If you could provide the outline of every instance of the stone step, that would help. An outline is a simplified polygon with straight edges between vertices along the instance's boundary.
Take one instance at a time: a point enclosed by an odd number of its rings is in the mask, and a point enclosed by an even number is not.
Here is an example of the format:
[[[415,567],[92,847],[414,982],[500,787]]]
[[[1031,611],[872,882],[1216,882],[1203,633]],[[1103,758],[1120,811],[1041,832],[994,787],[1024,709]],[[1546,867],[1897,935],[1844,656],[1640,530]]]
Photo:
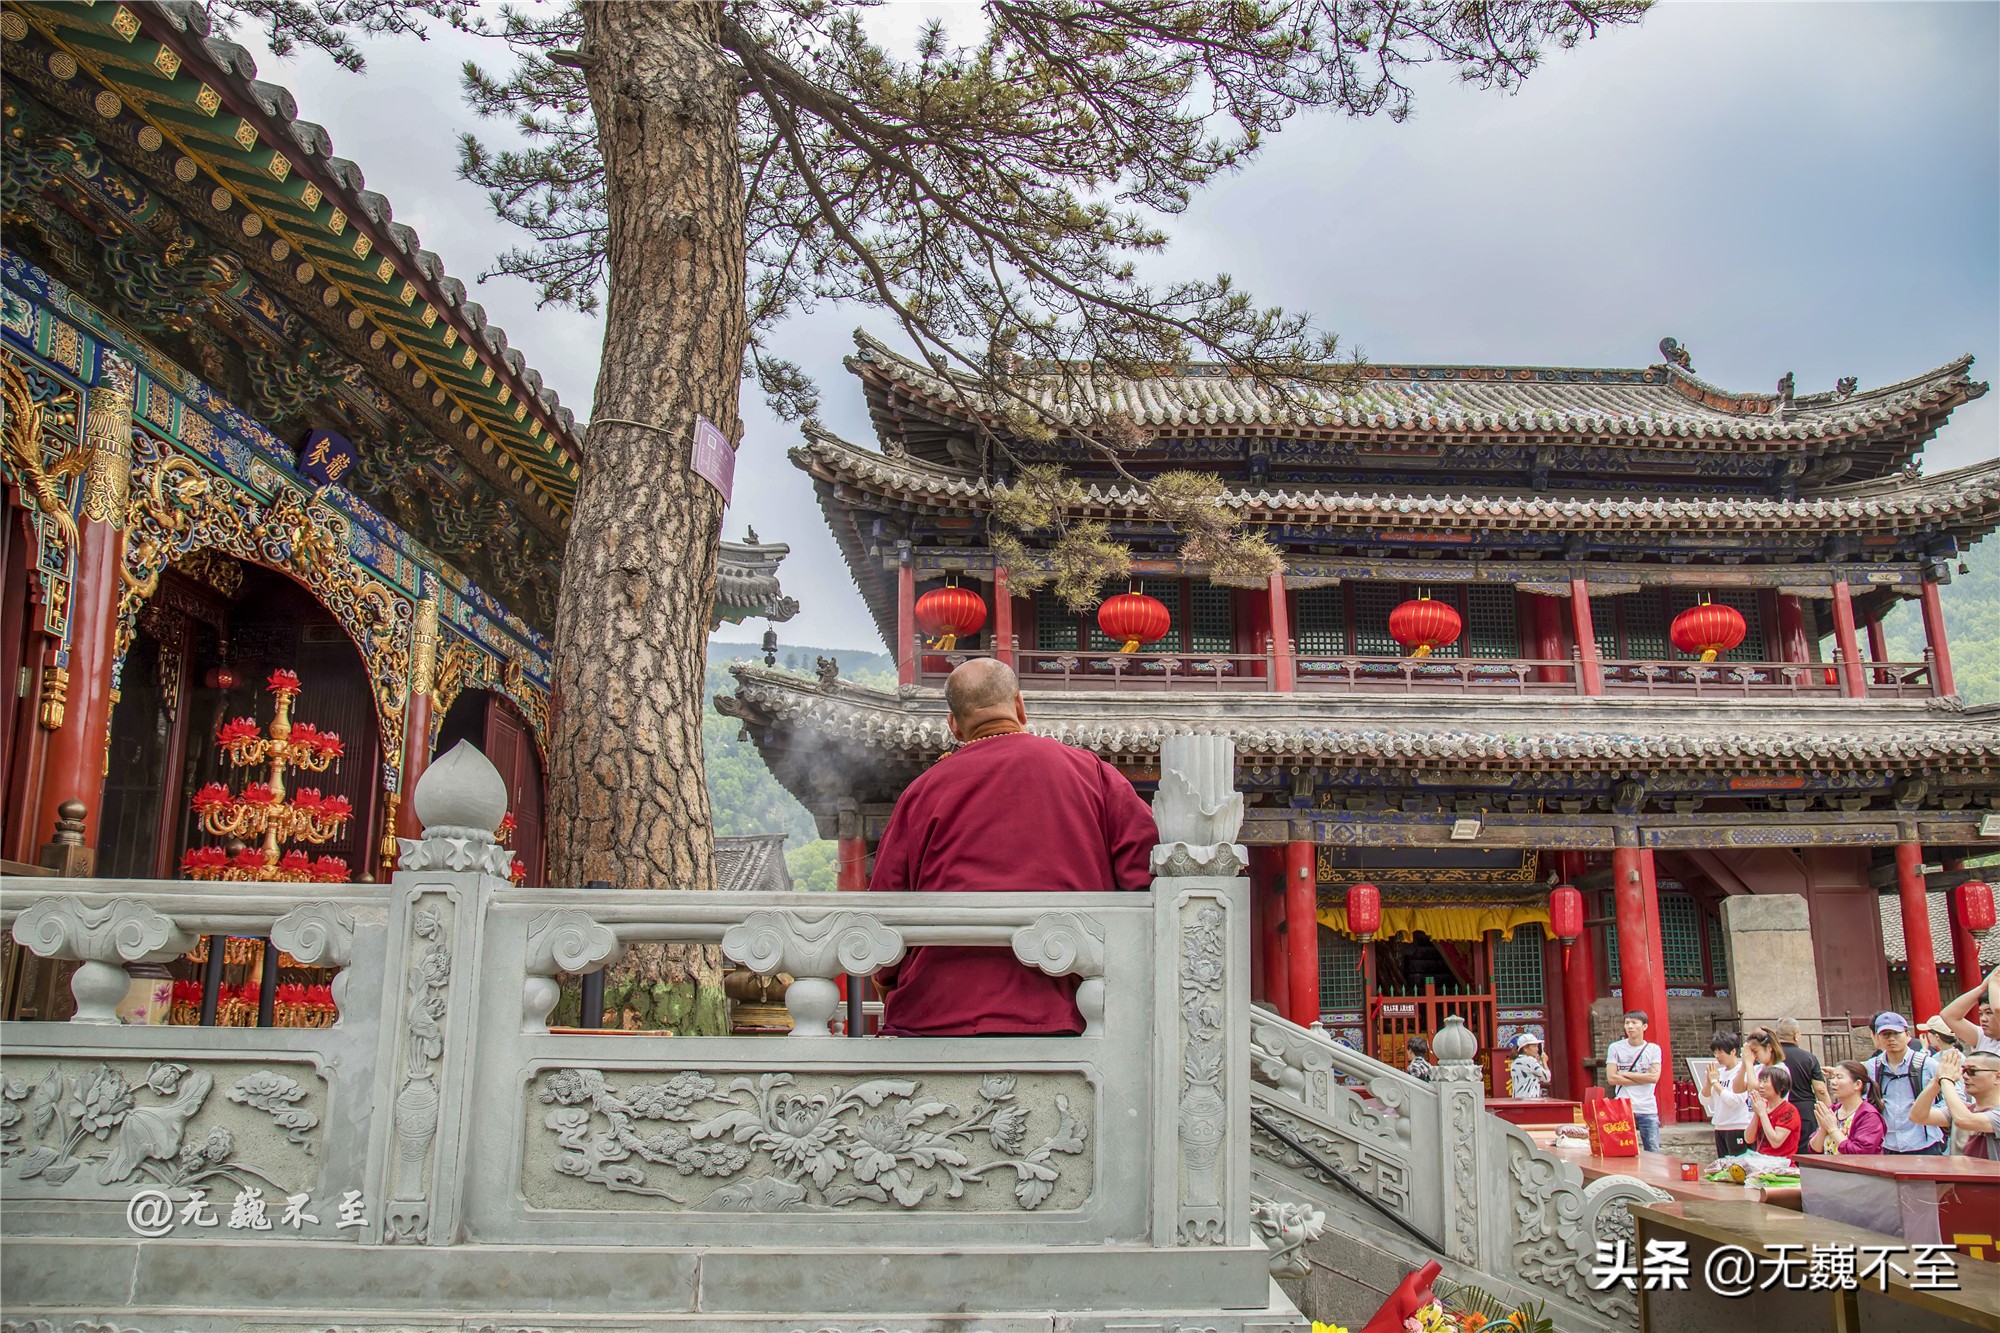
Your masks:
[[[1191,1323],[1223,1333],[1276,1333],[1309,1327],[1269,1276],[1263,1246],[1161,1249],[1114,1246],[923,1249],[674,1249],[566,1245],[559,1249],[496,1245],[368,1246],[275,1240],[9,1238],[0,1252],[0,1281],[9,1322],[45,1318],[64,1328],[79,1320],[189,1333],[320,1329],[437,1328],[683,1330],[699,1327],[753,1333],[889,1331],[1147,1333]],[[139,1310],[159,1317],[137,1322]]]

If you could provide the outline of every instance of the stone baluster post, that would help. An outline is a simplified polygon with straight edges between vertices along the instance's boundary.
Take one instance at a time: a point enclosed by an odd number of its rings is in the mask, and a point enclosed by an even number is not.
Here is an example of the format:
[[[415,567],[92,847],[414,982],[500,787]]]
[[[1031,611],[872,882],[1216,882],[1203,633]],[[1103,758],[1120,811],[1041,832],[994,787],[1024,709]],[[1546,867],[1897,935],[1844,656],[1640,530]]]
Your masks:
[[[1243,797],[1234,788],[1233,742],[1227,736],[1181,735],[1163,740],[1161,781],[1153,806],[1160,839],[1152,855],[1155,913],[1155,1119],[1154,1241],[1155,1245],[1245,1245],[1252,1234],[1249,1189],[1249,983],[1247,967],[1233,965],[1248,949],[1247,853],[1235,840],[1243,815]]]
[[[1490,1181],[1483,1141],[1484,1070],[1477,1062],[1478,1039],[1459,1016],[1451,1015],[1432,1039],[1437,1063],[1432,1080],[1439,1102],[1443,1235],[1445,1250],[1453,1260],[1479,1269],[1493,1245],[1487,1236],[1489,1218],[1482,1220],[1482,1203],[1495,1204],[1503,1195],[1496,1189],[1488,1196],[1483,1187],[1498,1183]]]
[[[39,899],[18,915],[11,930],[14,941],[38,957],[81,962],[70,986],[78,1007],[71,1023],[102,1025],[118,1025],[117,1004],[125,998],[131,979],[123,966],[128,963],[160,963],[180,956],[194,946],[194,939],[181,931],[172,920],[138,899],[120,898],[92,907],[74,894]]]
[[[423,836],[399,839],[400,859],[388,925],[387,985],[395,997],[385,1005],[373,1103],[389,1112],[373,1119],[365,1193],[371,1204],[368,1243],[446,1245],[459,1229],[468,1071],[475,1040],[481,922],[490,896],[506,888],[511,855],[493,836],[507,808],[508,790],[499,772],[475,746],[465,741],[429,765],[409,794]],[[548,998],[531,967],[524,1010]],[[565,956],[552,942],[546,951]]]
[[[785,1005],[793,1021],[791,1038],[832,1037],[829,1022],[839,1005],[840,993],[836,978],[848,974],[866,976],[903,958],[906,949],[901,935],[871,913],[847,908],[823,912],[759,909],[725,932],[721,943],[724,956],[760,974],[786,972],[794,978],[785,991]]]

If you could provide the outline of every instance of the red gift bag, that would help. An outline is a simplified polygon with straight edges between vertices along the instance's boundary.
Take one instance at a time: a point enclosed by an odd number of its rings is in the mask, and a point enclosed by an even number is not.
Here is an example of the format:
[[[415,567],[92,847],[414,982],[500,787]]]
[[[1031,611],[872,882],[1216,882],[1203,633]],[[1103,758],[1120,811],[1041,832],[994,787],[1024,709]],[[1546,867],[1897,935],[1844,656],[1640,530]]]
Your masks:
[[[1584,1108],[1589,1134],[1590,1150],[1593,1155],[1607,1157],[1636,1157],[1639,1151],[1636,1124],[1630,1101],[1622,1098],[1604,1098],[1586,1102]]]

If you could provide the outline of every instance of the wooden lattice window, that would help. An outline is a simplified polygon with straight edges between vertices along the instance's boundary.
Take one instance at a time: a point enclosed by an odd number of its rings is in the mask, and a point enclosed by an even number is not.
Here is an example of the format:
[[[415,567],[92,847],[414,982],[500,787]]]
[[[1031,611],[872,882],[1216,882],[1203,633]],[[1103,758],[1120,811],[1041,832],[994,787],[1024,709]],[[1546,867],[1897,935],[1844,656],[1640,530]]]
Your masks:
[[[1543,933],[1537,925],[1523,925],[1515,929],[1511,937],[1496,938],[1493,951],[1493,969],[1495,1001],[1503,1007],[1540,1007],[1544,1002]]]
[[[1230,589],[1207,584],[1193,584],[1188,587],[1188,612],[1185,622],[1189,627],[1189,651],[1201,654],[1228,654],[1234,651],[1233,597]]]
[[[1361,947],[1356,941],[1323,926],[1318,929],[1320,1000],[1321,1013],[1346,1013],[1361,1011],[1364,1003]]]
[[[1713,987],[1727,987],[1728,974],[1723,931],[1719,914],[1704,915],[1708,945],[1707,967],[1709,984]]]
[[[1659,595],[1655,590],[1619,597],[1622,620],[1623,656],[1629,659],[1659,660],[1672,658],[1667,632],[1668,617],[1664,614]]]
[[[1037,595],[1035,602],[1035,618],[1036,648],[1041,651],[1075,651],[1078,646],[1078,617],[1051,593],[1044,592]]]
[[[1699,906],[1691,894],[1684,893],[1661,893],[1659,897],[1660,926],[1666,984],[1685,986],[1704,986],[1707,981],[1703,960],[1702,924]]]
[[[1389,633],[1388,620],[1390,612],[1412,594],[1408,585],[1400,582],[1370,582],[1352,584],[1354,637],[1356,651],[1363,655],[1402,656],[1404,651]]]
[[[1295,639],[1298,653],[1310,656],[1338,656],[1348,653],[1345,592],[1341,586],[1303,589],[1296,594]]]
[[[1620,650],[1619,619],[1619,598],[1607,596],[1590,596],[1589,601],[1593,632],[1600,659],[1617,659],[1623,656]]]
[[[1462,611],[1465,626],[1463,640],[1466,657],[1511,660],[1521,657],[1516,595],[1512,587],[1472,585],[1464,589],[1465,601]]]

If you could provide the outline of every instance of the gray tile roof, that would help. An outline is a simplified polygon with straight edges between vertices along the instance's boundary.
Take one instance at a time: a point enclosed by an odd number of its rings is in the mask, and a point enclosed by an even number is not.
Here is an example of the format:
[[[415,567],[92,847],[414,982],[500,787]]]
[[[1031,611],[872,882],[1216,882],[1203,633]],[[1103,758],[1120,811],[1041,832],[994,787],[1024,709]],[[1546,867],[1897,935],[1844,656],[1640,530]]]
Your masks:
[[[1903,929],[1900,900],[1894,893],[1881,895],[1879,902],[1885,956],[1891,963],[1907,965],[1908,951]],[[1948,893],[1931,892],[1926,895],[1934,957],[1941,966],[1948,966],[1953,958],[1948,919]],[[2000,963],[2000,930],[1988,932],[1980,947],[1981,967],[1990,968]],[[1966,879],[1980,878],[1979,872],[1968,871]]]
[[[719,547],[714,619],[737,622],[752,616],[780,622],[792,618],[800,610],[798,601],[783,594],[776,571],[790,550],[787,544],[721,541]]]
[[[785,833],[716,837],[715,843],[717,889],[727,892],[790,892],[794,888],[784,856]]]
[[[1672,447],[1711,448],[1733,442],[1825,441],[1876,435],[1981,396],[1989,387],[1967,374],[1974,358],[1966,356],[1911,379],[1865,391],[1815,393],[1784,400],[1774,393],[1737,393],[1711,386],[1678,366],[1664,363],[1641,369],[1473,366],[1366,366],[1362,389],[1344,401],[1305,386],[1289,401],[1223,365],[1189,364],[1148,379],[1112,378],[1083,365],[1059,375],[1024,373],[1015,381],[1019,393],[1058,420],[1088,420],[1117,412],[1154,431],[1188,434],[1232,428],[1284,427],[1306,432],[1353,430],[1463,435],[1550,434]],[[857,331],[858,354],[847,365],[868,383],[890,385],[947,413],[989,415],[997,405],[958,374],[943,376]]]
[[[1368,528],[1417,522],[1443,528],[1651,531],[1803,529],[1890,533],[1917,528],[1947,528],[1969,541],[2000,527],[2000,458],[1927,478],[1904,476],[1831,488],[1795,501],[1753,497],[1686,497],[1622,493],[1371,489],[1239,488],[1229,492],[1229,502],[1254,520]],[[794,464],[822,481],[842,483],[932,507],[977,512],[987,508],[991,487],[970,472],[883,454],[818,431],[808,431],[806,443],[790,451]],[[1085,488],[1085,510],[1120,516],[1143,516],[1147,508],[1137,487],[1093,483]]]
[[[2000,762],[2000,717],[1991,710],[1955,711],[1949,704],[1844,700],[1793,703],[1706,701],[1696,710],[1679,701],[1530,699],[1319,694],[1040,692],[1027,680],[1030,730],[1114,758],[1156,755],[1164,735],[1187,731],[1228,732],[1241,756],[1284,756],[1342,766],[1598,770],[1863,771],[1956,769]],[[793,674],[735,663],[736,693],[716,700],[723,712],[921,761],[941,755],[951,744],[940,690],[904,687],[893,694],[841,681],[829,687]]]

